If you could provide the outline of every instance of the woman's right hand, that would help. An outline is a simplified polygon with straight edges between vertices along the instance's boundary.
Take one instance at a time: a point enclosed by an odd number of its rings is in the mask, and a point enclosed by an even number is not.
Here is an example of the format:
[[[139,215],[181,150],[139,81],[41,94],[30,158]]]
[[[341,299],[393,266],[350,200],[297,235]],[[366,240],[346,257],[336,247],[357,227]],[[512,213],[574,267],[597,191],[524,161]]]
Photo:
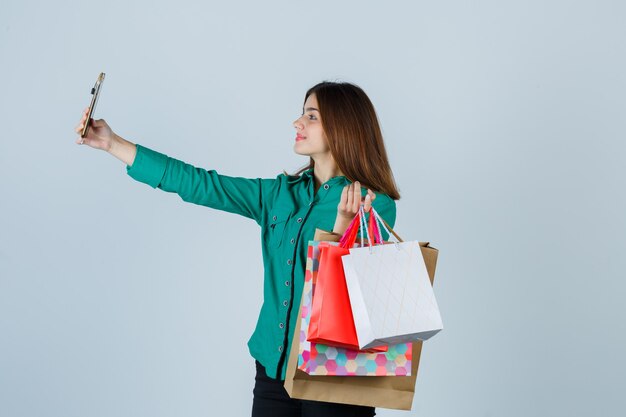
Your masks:
[[[80,134],[87,120],[89,108],[86,108],[78,125],[76,126],[75,131],[79,136],[75,143],[80,144],[85,144],[93,148],[104,150],[117,158],[129,166],[132,166],[137,152],[137,149],[135,144],[115,134],[108,125],[105,120],[101,119],[95,120],[92,119],[90,127],[86,136],[81,139]]]
[[[102,119],[96,120],[92,119],[87,134],[84,138],[79,137],[87,120],[89,108],[86,108],[83,113],[79,123],[74,130],[79,136],[75,143],[80,144],[85,144],[93,148],[107,151],[110,151],[112,144],[115,139],[115,135],[107,123]]]

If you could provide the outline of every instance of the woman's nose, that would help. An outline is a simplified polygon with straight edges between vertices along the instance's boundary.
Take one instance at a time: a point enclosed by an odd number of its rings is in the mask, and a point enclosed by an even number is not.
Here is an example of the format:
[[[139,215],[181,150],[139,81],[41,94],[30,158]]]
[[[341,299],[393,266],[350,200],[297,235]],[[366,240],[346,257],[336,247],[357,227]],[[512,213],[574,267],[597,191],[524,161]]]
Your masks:
[[[296,119],[293,123],[294,128],[297,130],[301,130],[303,127],[302,123],[301,123],[300,119]]]

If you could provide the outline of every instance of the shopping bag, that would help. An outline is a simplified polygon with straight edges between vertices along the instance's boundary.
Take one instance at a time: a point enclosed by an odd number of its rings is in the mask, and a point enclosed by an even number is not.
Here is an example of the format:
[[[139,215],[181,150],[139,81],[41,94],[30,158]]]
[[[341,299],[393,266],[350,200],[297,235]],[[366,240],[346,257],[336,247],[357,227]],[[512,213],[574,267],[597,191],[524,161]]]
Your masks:
[[[345,279],[341,257],[350,253],[348,249],[330,245],[326,242],[321,242],[318,247],[319,253],[319,266],[313,299],[311,306],[311,315],[307,337],[308,341],[358,350],[358,342],[350,304],[349,296]]]
[[[312,299],[316,298],[318,289],[316,283],[319,279],[320,255],[320,247],[334,244],[327,242],[310,241],[307,250],[307,262],[300,314],[300,330],[298,368],[310,375],[326,375],[361,376],[379,377],[384,376],[409,375],[411,371],[412,350],[411,344],[407,343],[385,347],[386,352],[360,351],[356,349],[348,349],[309,341],[307,336],[310,326]]]
[[[338,245],[327,242],[320,242],[317,248],[319,256],[317,275],[315,282],[315,289],[310,308],[310,316],[307,335],[308,341],[336,347],[341,347],[354,350],[360,350],[352,314],[342,261],[342,256],[349,254],[349,248],[354,245],[359,227],[359,214],[357,214],[344,234],[347,238],[342,241]],[[383,346],[372,349],[376,351],[387,351],[387,347]]]
[[[383,376],[374,378],[357,376],[317,376],[309,375],[298,368],[298,361],[301,338],[301,320],[298,319],[292,341],[284,385],[289,395],[293,398],[396,409],[405,410],[410,410],[412,405],[421,352],[423,343],[420,341],[412,343],[412,354],[411,375],[406,377],[398,376]],[[438,250],[430,246],[428,242],[419,242],[432,284],[434,277],[438,254]],[[325,232],[318,229],[315,234],[314,240],[339,240],[340,236],[329,232]],[[303,296],[300,309],[305,301]]]
[[[415,241],[404,242],[400,240],[396,243],[370,246],[350,249],[350,254],[342,257],[344,270],[360,349],[365,349],[388,344],[395,344],[428,339],[443,329],[442,320],[419,242]],[[373,207],[370,216],[375,216],[383,228],[388,228]]]

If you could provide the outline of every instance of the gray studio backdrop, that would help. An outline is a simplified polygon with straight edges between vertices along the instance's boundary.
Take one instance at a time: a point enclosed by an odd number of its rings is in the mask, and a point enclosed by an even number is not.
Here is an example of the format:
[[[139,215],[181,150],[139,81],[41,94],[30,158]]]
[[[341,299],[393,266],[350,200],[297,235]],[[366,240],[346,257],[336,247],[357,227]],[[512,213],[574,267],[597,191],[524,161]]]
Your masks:
[[[619,1],[514,1],[369,2],[365,1],[92,2],[4,0],[0,12],[0,417],[138,416],[246,416],[251,410],[254,364],[245,347],[262,301],[262,269],[258,226],[251,220],[185,203],[177,197],[131,180],[123,164],[103,152],[74,144],[74,128],[89,100],[89,91],[100,71],[108,73],[95,118],[104,118],[119,135],[197,165],[235,176],[269,177],[301,167],[307,160],[293,153],[293,120],[299,116],[305,90],[320,80],[343,80],[361,84],[377,108],[402,198],[398,203],[397,231],[407,238],[431,241],[440,251],[435,287],[446,329],[425,345],[412,412],[378,410],[379,416],[614,416],[623,412],[625,321],[625,187],[626,7]]]

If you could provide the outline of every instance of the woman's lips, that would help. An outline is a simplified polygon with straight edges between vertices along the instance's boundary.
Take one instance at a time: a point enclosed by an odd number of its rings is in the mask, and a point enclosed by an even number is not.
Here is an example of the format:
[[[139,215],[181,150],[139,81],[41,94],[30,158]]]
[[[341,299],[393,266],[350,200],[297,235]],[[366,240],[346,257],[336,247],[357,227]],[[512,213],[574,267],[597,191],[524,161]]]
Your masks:
[[[297,142],[305,139],[307,138],[303,136],[298,134],[295,139],[296,141]]]

